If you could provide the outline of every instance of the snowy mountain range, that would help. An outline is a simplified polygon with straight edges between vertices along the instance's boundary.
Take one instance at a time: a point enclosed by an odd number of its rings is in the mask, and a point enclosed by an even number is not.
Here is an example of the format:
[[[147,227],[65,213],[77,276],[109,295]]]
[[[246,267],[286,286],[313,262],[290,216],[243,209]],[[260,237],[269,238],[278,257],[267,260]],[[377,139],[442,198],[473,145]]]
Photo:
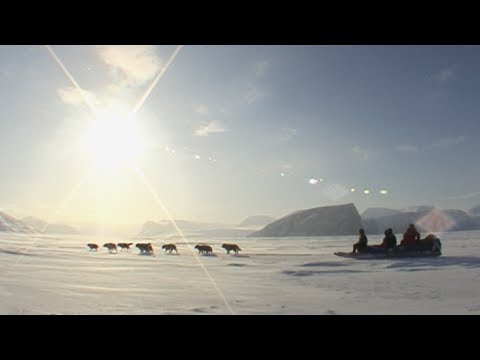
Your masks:
[[[387,209],[383,208],[369,208],[362,213],[362,218],[364,227],[367,233],[374,234],[382,234],[385,229],[391,227],[395,233],[403,233],[411,223],[415,224],[420,233],[429,232],[460,231],[480,230],[480,214],[476,213],[474,208],[467,212],[462,210],[454,209],[438,209],[432,206],[418,206],[416,207],[411,207],[400,210]]]
[[[78,231],[72,227],[67,225],[57,224],[49,224],[45,221],[38,218],[33,217],[29,217],[21,219],[17,219],[12,216],[0,211],[0,232],[25,233],[25,234],[34,233],[44,233],[67,234],[78,234]]]
[[[358,233],[358,229],[362,227],[362,220],[354,204],[350,203],[342,205],[318,207],[294,212],[280,219],[249,235],[253,237],[282,237],[305,236],[325,236],[354,235]]]
[[[260,226],[239,227],[230,224],[216,223],[199,222],[183,220],[175,220],[175,222],[178,227],[184,234],[188,234],[190,236],[210,236],[214,237],[237,236],[245,236],[259,227]],[[174,224],[170,221],[166,220],[156,222],[152,221],[148,221],[144,223],[137,237],[143,238],[159,236],[172,236],[178,234],[178,232]]]
[[[37,231],[33,227],[5,213],[0,211],[0,231],[8,232],[21,233],[34,233]]]
[[[266,225],[275,221],[276,219],[270,216],[262,215],[254,215],[256,216],[251,216],[242,221],[238,226],[239,227],[261,227]]]
[[[33,228],[37,232],[43,233],[66,234],[79,234],[78,230],[71,226],[62,224],[48,223],[41,219],[34,217],[28,217],[20,219],[22,222],[28,225]]]
[[[308,236],[356,234],[359,227],[363,226],[368,234],[382,234],[385,229],[391,227],[397,233],[402,233],[410,223],[415,223],[419,232],[459,231],[480,230],[480,205],[472,207],[469,211],[454,209],[441,210],[431,206],[412,206],[404,209],[368,208],[360,216],[352,203],[347,206],[343,205],[322,207],[303,210],[296,210],[277,220],[273,217],[262,215],[251,216],[236,225],[220,223],[211,223],[182,220],[176,220],[176,224],[182,232],[191,236],[205,236],[218,237],[241,236]],[[48,224],[44,220],[34,217],[25,217],[20,220],[0,210],[0,232],[27,233],[88,234],[97,232],[98,223],[94,230],[88,232],[81,227],[62,224]],[[178,235],[177,228],[169,221],[163,220],[158,222],[150,221],[145,222],[136,236],[145,238],[159,236],[169,237]],[[129,234],[136,230],[131,224]],[[346,228],[350,229],[345,233]]]

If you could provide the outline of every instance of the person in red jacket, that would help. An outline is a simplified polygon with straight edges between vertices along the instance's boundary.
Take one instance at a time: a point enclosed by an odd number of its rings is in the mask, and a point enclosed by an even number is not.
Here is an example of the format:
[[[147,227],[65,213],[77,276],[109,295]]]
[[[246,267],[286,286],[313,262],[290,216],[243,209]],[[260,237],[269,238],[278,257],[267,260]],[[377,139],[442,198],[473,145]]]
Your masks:
[[[420,239],[420,234],[416,229],[414,225],[415,224],[410,224],[408,228],[404,234],[403,233],[403,238],[400,244],[400,245],[408,247],[415,246]]]

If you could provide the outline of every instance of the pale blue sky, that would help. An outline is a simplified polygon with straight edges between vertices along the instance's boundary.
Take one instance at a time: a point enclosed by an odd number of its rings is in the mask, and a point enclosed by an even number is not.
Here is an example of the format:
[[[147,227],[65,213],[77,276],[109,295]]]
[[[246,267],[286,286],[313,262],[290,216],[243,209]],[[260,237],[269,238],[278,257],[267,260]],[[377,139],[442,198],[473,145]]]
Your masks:
[[[175,218],[236,223],[250,215],[263,214],[279,217],[298,209],[353,202],[359,210],[378,206],[396,208],[419,205],[467,209],[480,203],[480,170],[476,157],[479,152],[480,102],[480,48],[474,46],[183,46],[173,60],[138,112],[134,124],[142,150],[136,162],[157,196],[157,200],[130,169],[120,169],[99,175],[97,169],[68,197],[96,155],[79,144],[91,122],[91,113],[68,78],[44,46],[0,46],[0,167],[3,173],[0,188],[0,208],[13,214],[72,220],[104,218],[111,222],[133,222],[165,218],[159,199]],[[100,111],[104,106],[132,109],[174,52],[177,46],[51,46],[54,52]],[[309,184],[311,177],[324,180]],[[106,143],[116,136],[113,130]]]

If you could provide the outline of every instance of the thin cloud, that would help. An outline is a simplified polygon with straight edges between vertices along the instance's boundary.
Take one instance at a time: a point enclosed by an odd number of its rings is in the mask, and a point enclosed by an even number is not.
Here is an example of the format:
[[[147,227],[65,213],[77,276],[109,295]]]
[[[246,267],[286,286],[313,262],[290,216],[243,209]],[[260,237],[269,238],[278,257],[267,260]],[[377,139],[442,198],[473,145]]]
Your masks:
[[[215,121],[215,120],[208,123],[202,124],[199,128],[195,130],[195,135],[198,136],[209,136],[210,134],[227,132],[230,130],[225,127],[218,121]]]
[[[266,91],[260,88],[257,83],[259,79],[267,72],[270,66],[270,61],[268,60],[256,61],[258,62],[253,63],[253,77],[251,74],[249,80],[247,83],[247,87],[246,91],[242,95],[243,99],[247,104],[251,104],[262,99],[268,95]]]
[[[281,133],[279,139],[279,140],[283,142],[287,142],[288,141],[297,134],[297,130],[293,128],[283,128],[281,129]]]
[[[322,190],[322,192],[325,196],[334,201],[336,201],[342,198],[347,195],[350,191],[345,187],[342,185],[334,183],[327,186]]]
[[[473,193],[469,193],[455,196],[451,196],[446,199],[469,199],[473,198],[478,197],[480,196],[480,192],[471,192]]]
[[[11,77],[12,73],[13,72],[9,69],[7,68],[3,68],[1,69],[0,70],[0,74],[5,77]]]
[[[101,46],[98,51],[101,58],[104,62],[115,70],[120,72],[123,76],[123,84],[127,86],[138,86],[145,83],[154,77],[161,68],[162,62],[155,52],[155,48],[151,46],[139,45],[125,45],[123,46]]]
[[[259,61],[254,64],[255,72],[256,77],[260,77],[264,75],[266,73],[270,66],[270,61],[268,60],[262,60],[264,61]]]
[[[195,108],[195,112],[200,115],[208,115],[209,113],[208,107],[202,104],[200,104]]]
[[[442,69],[442,70],[437,73],[436,72],[433,76],[433,79],[439,83],[445,83],[452,79],[454,75],[455,72],[453,67],[449,67],[449,68]]]
[[[82,89],[82,90],[72,86],[69,87],[57,89],[57,94],[64,103],[75,106],[80,106],[84,104],[84,98],[82,95],[82,91],[86,98],[93,104],[98,104],[101,102],[98,98],[93,92]]]
[[[285,163],[280,165],[280,169],[279,174],[281,177],[290,176],[294,174],[294,167],[289,163]],[[277,171],[277,169],[274,170]]]
[[[396,150],[400,152],[416,152],[418,151],[418,147],[416,145],[406,144],[404,145],[399,145],[395,147]]]
[[[250,86],[248,90],[244,93],[243,98],[246,103],[251,104],[267,96],[266,92],[253,85],[254,86]]]
[[[466,142],[466,138],[463,136],[458,136],[456,137],[452,137],[442,138],[436,141],[427,147],[427,149],[438,148],[443,148],[453,146],[464,143]]]
[[[458,136],[452,137],[441,138],[437,140],[430,144],[420,148],[416,145],[411,144],[397,145],[394,149],[400,152],[416,152],[420,150],[431,150],[437,148],[444,148],[462,144],[466,142],[467,140],[465,136]]]
[[[280,165],[280,168],[282,172],[287,173],[292,171],[293,167],[290,163],[285,163]]]
[[[369,157],[369,152],[365,149],[361,148],[361,147],[357,145],[353,147],[352,146],[352,151],[355,156],[360,160],[364,161],[368,159]]]

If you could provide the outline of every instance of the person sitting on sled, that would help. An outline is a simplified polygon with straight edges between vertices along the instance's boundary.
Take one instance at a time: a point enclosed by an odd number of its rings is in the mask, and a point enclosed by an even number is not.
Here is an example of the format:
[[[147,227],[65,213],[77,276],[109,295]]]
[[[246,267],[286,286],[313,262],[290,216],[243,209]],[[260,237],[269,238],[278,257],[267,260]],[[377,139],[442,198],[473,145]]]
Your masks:
[[[408,228],[404,234],[403,233],[403,238],[400,244],[402,246],[408,247],[412,247],[418,244],[418,242],[420,239],[420,234],[416,229],[414,225],[415,224],[410,224]]]
[[[368,239],[363,228],[362,228],[360,229],[359,230],[359,238],[358,242],[353,245],[353,249],[352,253],[363,252],[364,252],[367,250],[368,246],[367,247]]]

